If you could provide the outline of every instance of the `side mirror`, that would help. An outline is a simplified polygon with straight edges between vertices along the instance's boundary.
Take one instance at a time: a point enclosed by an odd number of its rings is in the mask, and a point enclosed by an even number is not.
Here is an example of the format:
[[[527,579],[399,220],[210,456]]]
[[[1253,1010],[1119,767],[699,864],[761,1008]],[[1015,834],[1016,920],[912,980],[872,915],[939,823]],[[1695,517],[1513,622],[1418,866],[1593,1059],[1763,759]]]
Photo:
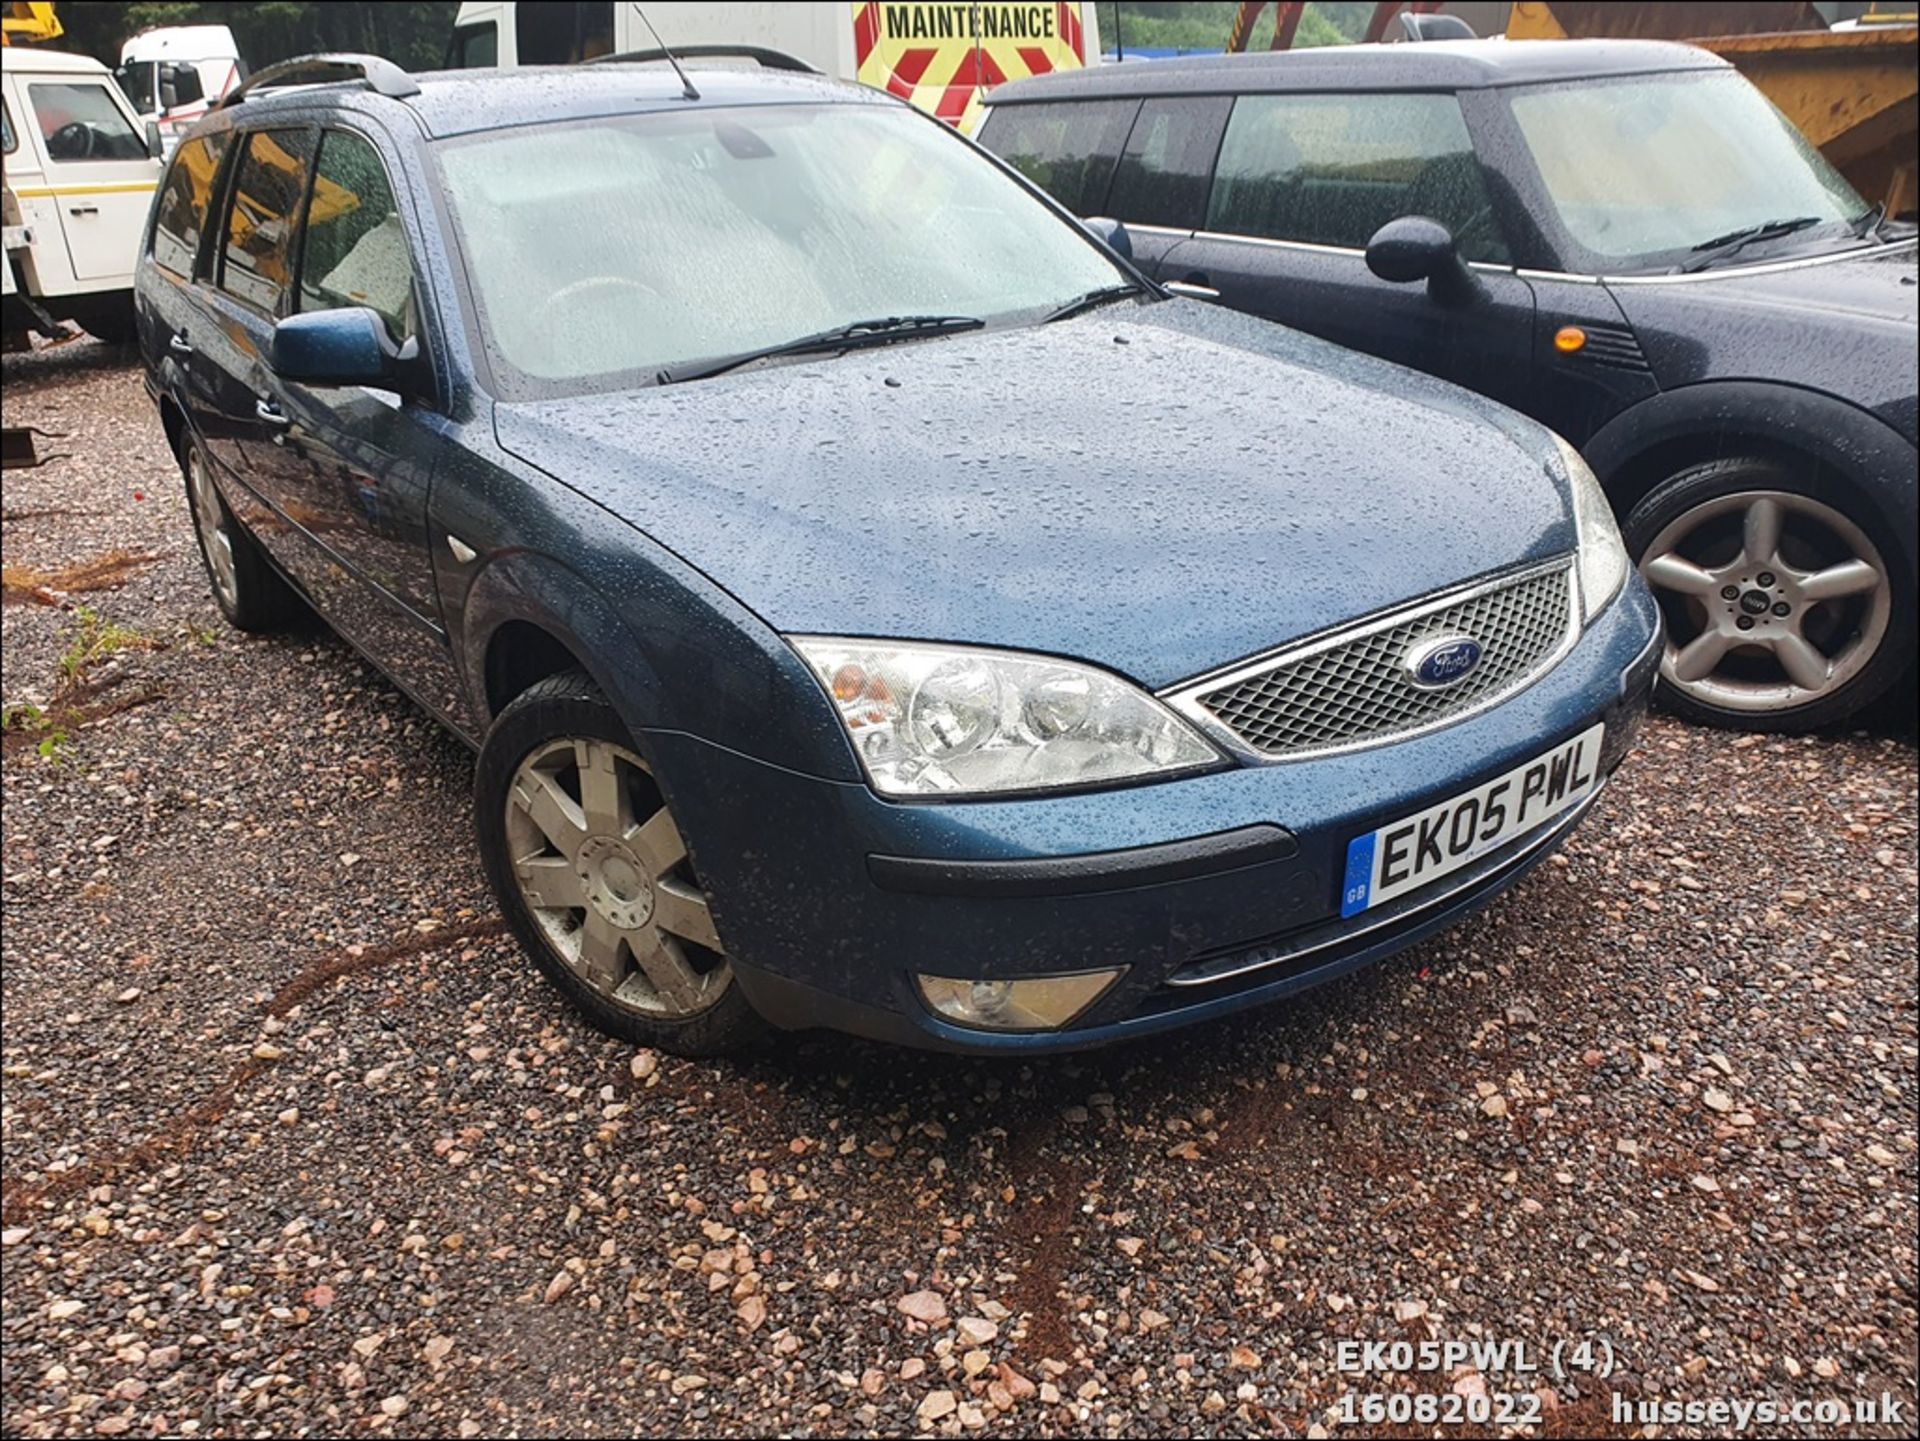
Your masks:
[[[1130,236],[1125,226],[1118,220],[1107,217],[1090,217],[1083,221],[1085,228],[1110,249],[1123,258],[1131,261],[1133,257]]]
[[[1465,303],[1480,293],[1480,284],[1460,257],[1450,232],[1440,223],[1425,216],[1407,216],[1390,221],[1373,234],[1366,251],[1366,263],[1374,275],[1391,283],[1408,283],[1425,279],[1434,299],[1445,304]]]
[[[357,385],[393,388],[401,352],[388,338],[383,321],[370,308],[356,307],[293,315],[276,323],[271,339],[270,367],[280,378],[310,385],[331,387]]]
[[[165,157],[165,144],[157,120],[149,118],[144,125],[144,140],[149,158],[161,159]]]

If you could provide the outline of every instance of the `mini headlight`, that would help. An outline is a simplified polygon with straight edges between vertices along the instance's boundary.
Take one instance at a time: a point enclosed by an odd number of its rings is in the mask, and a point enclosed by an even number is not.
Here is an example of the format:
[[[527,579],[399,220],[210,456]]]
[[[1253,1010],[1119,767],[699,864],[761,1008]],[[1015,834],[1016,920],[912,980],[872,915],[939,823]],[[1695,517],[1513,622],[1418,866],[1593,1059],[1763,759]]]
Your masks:
[[[1555,433],[1554,438],[1568,480],[1576,526],[1578,549],[1577,566],[1585,620],[1591,621],[1622,589],[1630,564],[1610,502],[1593,471],[1570,444]]]
[[[982,794],[1104,783],[1219,764],[1220,753],[1163,703],[1118,676],[1082,664],[1020,653],[959,646],[804,636],[788,638],[832,699],[873,786],[886,795],[907,796]]]

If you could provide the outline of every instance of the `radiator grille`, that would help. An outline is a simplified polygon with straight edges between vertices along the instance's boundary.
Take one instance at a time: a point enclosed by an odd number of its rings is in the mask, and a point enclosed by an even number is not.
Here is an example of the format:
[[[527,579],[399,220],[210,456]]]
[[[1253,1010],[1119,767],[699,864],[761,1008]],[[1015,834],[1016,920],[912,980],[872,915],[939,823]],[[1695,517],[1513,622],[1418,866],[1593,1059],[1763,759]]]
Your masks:
[[[1328,748],[1386,739],[1439,722],[1517,688],[1543,670],[1570,637],[1576,621],[1570,569],[1562,567],[1521,577],[1454,600],[1388,615],[1351,638],[1278,658],[1272,665],[1196,695],[1197,704],[1256,751],[1269,756],[1292,756]],[[1471,637],[1483,647],[1480,665],[1465,679],[1443,690],[1421,689],[1404,665],[1408,651],[1424,639],[1457,633]]]

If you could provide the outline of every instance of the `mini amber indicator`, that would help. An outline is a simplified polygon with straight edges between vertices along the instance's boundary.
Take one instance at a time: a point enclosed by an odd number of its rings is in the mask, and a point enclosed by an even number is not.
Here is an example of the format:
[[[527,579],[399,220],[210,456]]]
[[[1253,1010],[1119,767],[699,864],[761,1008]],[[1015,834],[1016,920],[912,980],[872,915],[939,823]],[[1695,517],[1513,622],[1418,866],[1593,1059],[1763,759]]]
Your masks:
[[[1569,325],[1561,327],[1556,333],[1553,342],[1556,349],[1562,353],[1571,354],[1583,348],[1587,340],[1586,331],[1576,326]]]

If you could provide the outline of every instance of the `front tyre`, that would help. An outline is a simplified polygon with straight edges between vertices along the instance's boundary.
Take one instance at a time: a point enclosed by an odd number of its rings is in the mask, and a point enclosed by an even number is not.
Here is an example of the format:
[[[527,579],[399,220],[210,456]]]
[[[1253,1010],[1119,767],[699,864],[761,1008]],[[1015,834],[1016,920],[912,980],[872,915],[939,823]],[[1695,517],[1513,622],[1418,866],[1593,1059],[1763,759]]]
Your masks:
[[[1670,710],[1693,720],[1726,728],[1782,732],[1810,731],[1840,722],[1878,698],[1898,679],[1911,651],[1914,622],[1913,580],[1890,569],[1877,517],[1864,515],[1846,493],[1762,457],[1717,460],[1687,468],[1652,490],[1630,513],[1623,528],[1625,544],[1662,608],[1668,631],[1658,694]]]
[[[585,676],[573,671],[539,682],[511,702],[493,722],[479,755],[475,785],[476,824],[484,865],[500,908],[528,955],[590,1022],[610,1035],[684,1055],[709,1055],[738,1049],[761,1036],[764,1026],[738,989],[714,924],[708,900],[664,796],[613,707]]]

